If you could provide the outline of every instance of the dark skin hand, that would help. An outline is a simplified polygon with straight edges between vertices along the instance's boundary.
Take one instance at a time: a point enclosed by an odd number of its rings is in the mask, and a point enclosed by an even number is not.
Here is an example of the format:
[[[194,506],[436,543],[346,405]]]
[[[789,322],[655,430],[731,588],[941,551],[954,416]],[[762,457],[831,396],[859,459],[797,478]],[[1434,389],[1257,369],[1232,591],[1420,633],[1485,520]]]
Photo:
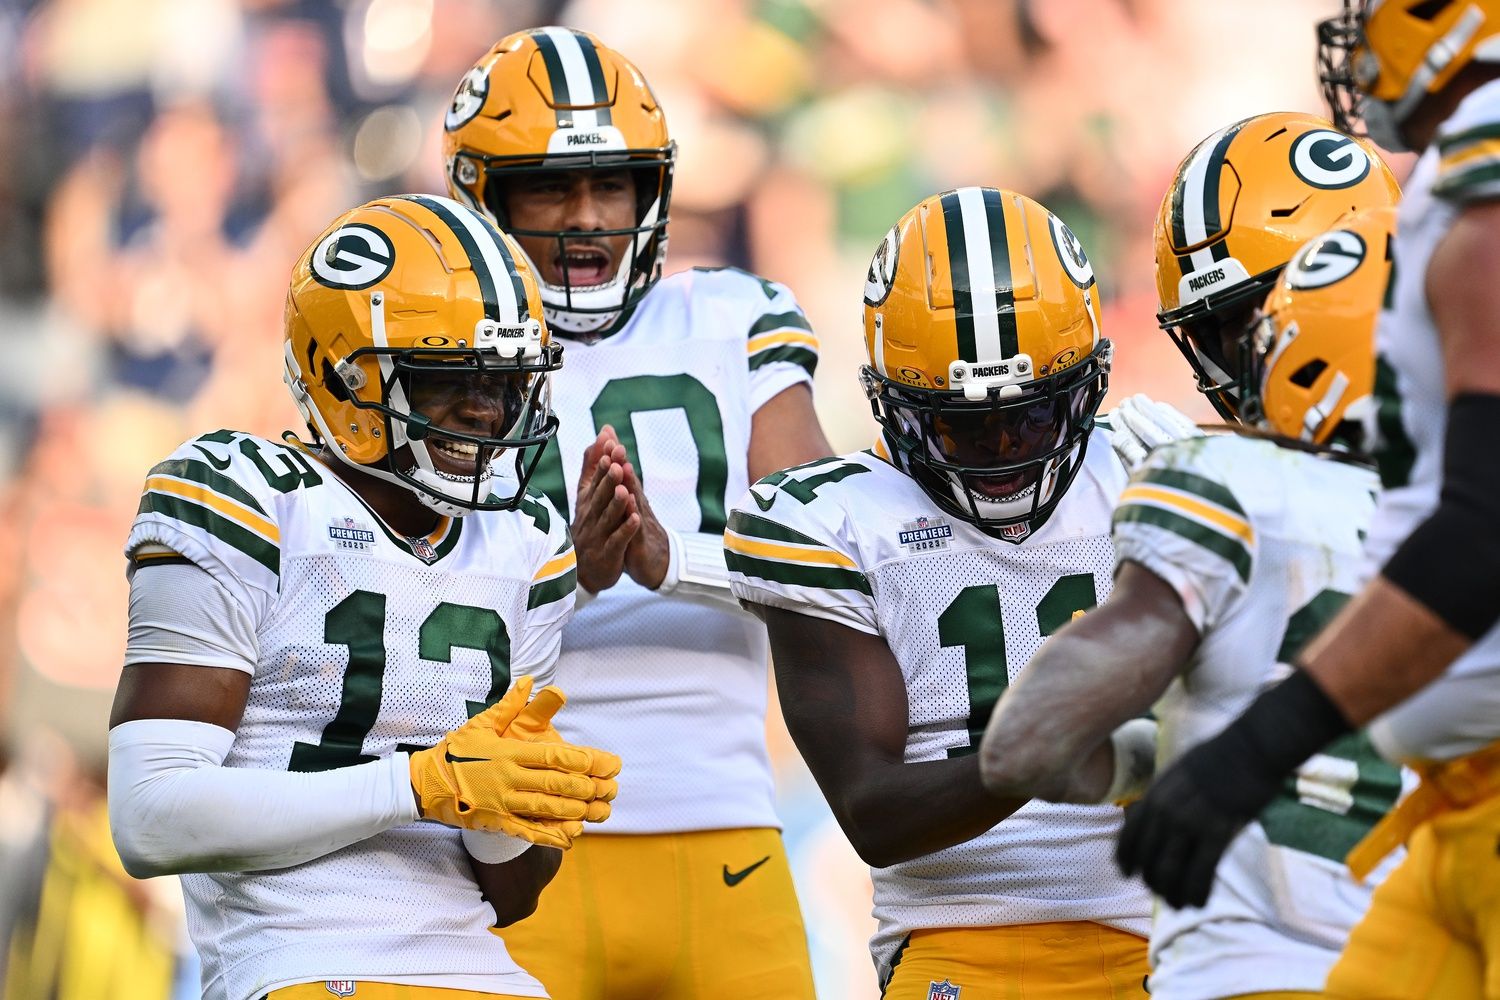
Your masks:
[[[605,425],[585,453],[572,531],[579,560],[579,584],[594,594],[615,584],[623,573],[653,591],[661,585],[670,563],[670,544],[665,528],[655,515],[635,466],[611,426]],[[754,481],[776,471],[827,456],[832,451],[819,426],[809,386],[800,384],[787,388],[762,405],[753,418],[747,462],[749,478]]]
[[[605,424],[593,443],[585,450],[579,482],[571,531],[578,560],[578,583],[591,593],[598,593],[614,585],[625,570],[626,549],[642,528],[642,517],[636,497],[625,481],[628,474],[633,477],[624,448],[619,443],[611,426]]]
[[[903,762],[909,715],[906,689],[899,664],[883,639],[836,623],[772,607],[756,605],[769,630],[781,706],[789,731],[854,848],[869,866],[885,867],[977,838],[1026,803],[1026,798],[997,799],[986,793],[980,781],[978,754],[910,764]]]
[[[541,892],[555,876],[561,865],[564,852],[555,848],[533,845],[516,858],[502,864],[486,864],[470,858],[476,880],[485,899],[490,903],[496,914],[495,926],[503,928],[529,917],[536,910]]]

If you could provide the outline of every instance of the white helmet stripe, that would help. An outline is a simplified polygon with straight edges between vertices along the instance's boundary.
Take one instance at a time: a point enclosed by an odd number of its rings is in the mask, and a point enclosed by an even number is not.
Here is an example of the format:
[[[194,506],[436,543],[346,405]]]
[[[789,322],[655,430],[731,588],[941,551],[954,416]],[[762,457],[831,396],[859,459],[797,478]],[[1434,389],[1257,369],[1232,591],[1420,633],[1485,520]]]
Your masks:
[[[957,191],[963,225],[971,298],[977,362],[998,361],[1004,359],[998,314],[999,306],[991,247],[991,238],[982,188],[965,186]]]
[[[559,57],[565,77],[566,92],[570,97],[570,103],[575,105],[601,102],[607,98],[596,93],[577,33],[562,27],[546,27],[539,31],[551,40]],[[600,127],[598,109],[574,109],[568,112],[574,128],[592,130]]]
[[[524,287],[515,271],[515,266],[495,229],[471,210],[450,199],[436,196],[410,195],[405,197],[430,210],[461,242],[474,268],[485,303],[487,317],[505,325],[519,324],[524,308]]]

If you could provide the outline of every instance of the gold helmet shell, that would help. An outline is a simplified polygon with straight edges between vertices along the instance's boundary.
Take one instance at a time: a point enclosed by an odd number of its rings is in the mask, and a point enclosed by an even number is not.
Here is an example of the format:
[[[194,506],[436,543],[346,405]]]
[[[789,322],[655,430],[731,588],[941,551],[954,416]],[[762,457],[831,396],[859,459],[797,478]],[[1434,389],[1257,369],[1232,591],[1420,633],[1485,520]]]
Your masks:
[[[451,196],[482,212],[509,234],[557,239],[560,250],[583,233],[564,230],[518,230],[507,216],[505,185],[515,175],[545,171],[631,171],[635,182],[637,209],[635,224],[622,230],[591,231],[589,237],[630,236],[633,243],[608,282],[589,288],[541,284],[549,322],[561,332],[591,332],[610,325],[660,278],[666,249],[666,235],[676,148],[668,133],[665,116],[643,75],[628,59],[587,32],[561,27],[543,27],[514,33],[498,41],[461,79],[444,118],[443,141],[445,172]]]
[[[1409,146],[1402,128],[1424,99],[1445,89],[1465,67],[1475,62],[1500,62],[1500,2],[1489,0],[1344,0],[1340,13],[1318,23],[1319,66],[1324,95],[1336,121],[1351,132],[1362,125],[1369,137],[1389,150],[1405,150]]]
[[[519,248],[478,213],[445,197],[408,195],[377,199],[337,217],[300,257],[292,272],[285,310],[284,378],[312,433],[338,459],[408,489],[439,512],[455,516],[476,509],[506,509],[519,503],[527,481],[557,423],[549,404],[549,373],[561,365],[561,346],[553,343],[544,321],[537,283]],[[504,426],[498,434],[464,433],[436,426],[410,402],[413,387],[438,374],[447,379],[489,379],[500,396]],[[476,475],[459,478],[437,469],[429,448],[436,440],[474,453]],[[495,466],[507,453],[514,469],[507,477]],[[500,479],[507,479],[505,495],[494,496]]]
[[[1098,293],[1093,268],[1076,236],[1059,218],[1025,195],[990,187],[967,187],[930,196],[902,216],[876,249],[863,291],[866,363],[861,374],[893,463],[916,478],[939,507],[1014,542],[1023,539],[1047,520],[1080,467],[1095,413],[1107,387],[1111,345],[1101,336]]]
[[[1397,211],[1392,206],[1358,212],[1304,246],[1287,266],[1267,300],[1255,333],[1255,350],[1246,388],[1246,416],[1268,430],[1316,445],[1336,444],[1348,450],[1367,453],[1374,441],[1367,439],[1375,371],[1375,323],[1390,280]]]
[[[1239,419],[1238,387],[1244,360],[1241,333],[1281,270],[1299,247],[1351,211],[1394,204],[1399,197],[1398,184],[1379,155],[1368,144],[1336,130],[1328,120],[1307,114],[1280,112],[1247,118],[1207,136],[1180,164],[1158,212],[1155,228],[1155,256],[1160,326],[1170,335],[1198,377],[1198,386],[1223,418]]]

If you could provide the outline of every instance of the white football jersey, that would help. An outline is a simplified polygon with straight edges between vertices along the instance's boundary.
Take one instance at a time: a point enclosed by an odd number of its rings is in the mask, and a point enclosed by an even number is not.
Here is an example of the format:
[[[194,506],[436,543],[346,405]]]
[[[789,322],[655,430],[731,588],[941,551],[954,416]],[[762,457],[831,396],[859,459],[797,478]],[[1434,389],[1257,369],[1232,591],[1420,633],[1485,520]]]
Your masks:
[[[871,452],[852,453],[779,473],[759,482],[732,513],[725,541],[734,592],[743,600],[796,611],[884,637],[903,671],[910,706],[905,761],[913,763],[975,752],[995,703],[1049,635],[1108,595],[1114,559],[1109,537],[1110,512],[1127,476],[1102,430],[1094,431],[1083,467],[1047,523],[1021,544],[1006,543],[940,511],[915,480]],[[878,930],[870,945],[882,978],[903,938],[914,929],[1089,920],[1145,935],[1149,925],[1150,899],[1140,882],[1122,877],[1112,858],[1122,813],[1115,806],[1073,806],[1031,802],[977,839],[872,872]]]
[[[617,331],[598,341],[566,340],[564,370],[554,377],[553,398],[562,426],[532,484],[563,510],[573,510],[584,451],[605,425],[611,425],[628,452],[657,518],[678,532],[722,536],[728,503],[745,492],[752,416],[763,403],[792,385],[811,381],[818,345],[799,307],[786,287],[736,269],[695,269],[666,277],[648,292]],[[763,624],[738,608],[652,592],[626,577],[585,604],[565,630],[556,681],[569,699],[557,726],[567,739],[612,750],[623,758],[620,793],[602,835],[779,826],[764,726],[768,685],[768,645]]]
[[[352,765],[401,751],[426,748],[501,697],[515,676],[531,673],[539,686],[550,681],[563,626],[574,602],[575,561],[566,523],[543,497],[526,498],[521,510],[445,518],[432,535],[414,540],[397,536],[330,470],[298,449],[245,434],[223,430],[188,442],[150,472],[126,551],[151,543],[167,546],[194,562],[225,587],[254,625],[259,648],[245,711],[224,767],[312,771]],[[491,928],[495,913],[481,895],[457,830],[425,822],[398,827],[291,869],[183,875],[189,930],[202,959],[204,995],[213,1000],[245,1000],[299,981],[432,975],[485,977],[483,989],[526,996],[546,996],[539,983],[516,966]]]
[[[1383,564],[1402,542],[1436,507],[1441,483],[1446,417],[1442,348],[1428,305],[1425,282],[1431,256],[1465,206],[1500,195],[1500,182],[1493,178],[1500,156],[1489,150],[1495,128],[1500,127],[1500,82],[1491,82],[1470,93],[1438,130],[1432,146],[1420,158],[1404,189],[1394,241],[1394,286],[1376,325],[1377,364],[1376,393],[1381,441],[1377,455],[1384,487],[1366,550],[1373,570]],[[1392,760],[1452,759],[1500,739],[1500,629],[1492,627],[1441,679],[1374,722],[1369,731],[1382,753]]]
[[[1226,434],[1182,440],[1156,449],[1133,477],[1114,514],[1116,559],[1140,563],[1175,589],[1202,639],[1189,665],[1158,703],[1160,769],[1237,718],[1259,692],[1288,675],[1293,656],[1365,582],[1362,545],[1373,511],[1378,478],[1366,468],[1255,438]],[[1396,800],[1403,785],[1399,768],[1379,758],[1363,733],[1346,736],[1304,764],[1279,798],[1233,842],[1218,868],[1216,885],[1206,907],[1177,910],[1160,904],[1151,937],[1152,996],[1185,1000],[1255,991],[1317,991],[1369,902],[1372,884],[1360,885],[1349,876],[1342,859]]]

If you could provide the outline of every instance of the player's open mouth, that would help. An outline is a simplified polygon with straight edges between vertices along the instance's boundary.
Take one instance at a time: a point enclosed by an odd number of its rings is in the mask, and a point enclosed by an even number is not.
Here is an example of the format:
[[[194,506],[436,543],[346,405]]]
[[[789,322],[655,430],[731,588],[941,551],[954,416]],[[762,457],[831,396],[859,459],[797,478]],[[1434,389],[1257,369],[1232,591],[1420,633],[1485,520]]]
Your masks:
[[[434,437],[428,439],[429,453],[432,457],[435,470],[445,476],[471,480],[476,474],[479,452],[479,447],[473,444]]]
[[[611,257],[607,251],[593,246],[571,246],[554,258],[553,264],[563,283],[575,289],[589,288],[607,283],[609,277]]]
[[[988,476],[965,476],[965,485],[973,499],[984,502],[1005,501],[1014,500],[1030,495],[1035,489],[1039,477],[1035,470],[1025,470],[1008,475]]]

